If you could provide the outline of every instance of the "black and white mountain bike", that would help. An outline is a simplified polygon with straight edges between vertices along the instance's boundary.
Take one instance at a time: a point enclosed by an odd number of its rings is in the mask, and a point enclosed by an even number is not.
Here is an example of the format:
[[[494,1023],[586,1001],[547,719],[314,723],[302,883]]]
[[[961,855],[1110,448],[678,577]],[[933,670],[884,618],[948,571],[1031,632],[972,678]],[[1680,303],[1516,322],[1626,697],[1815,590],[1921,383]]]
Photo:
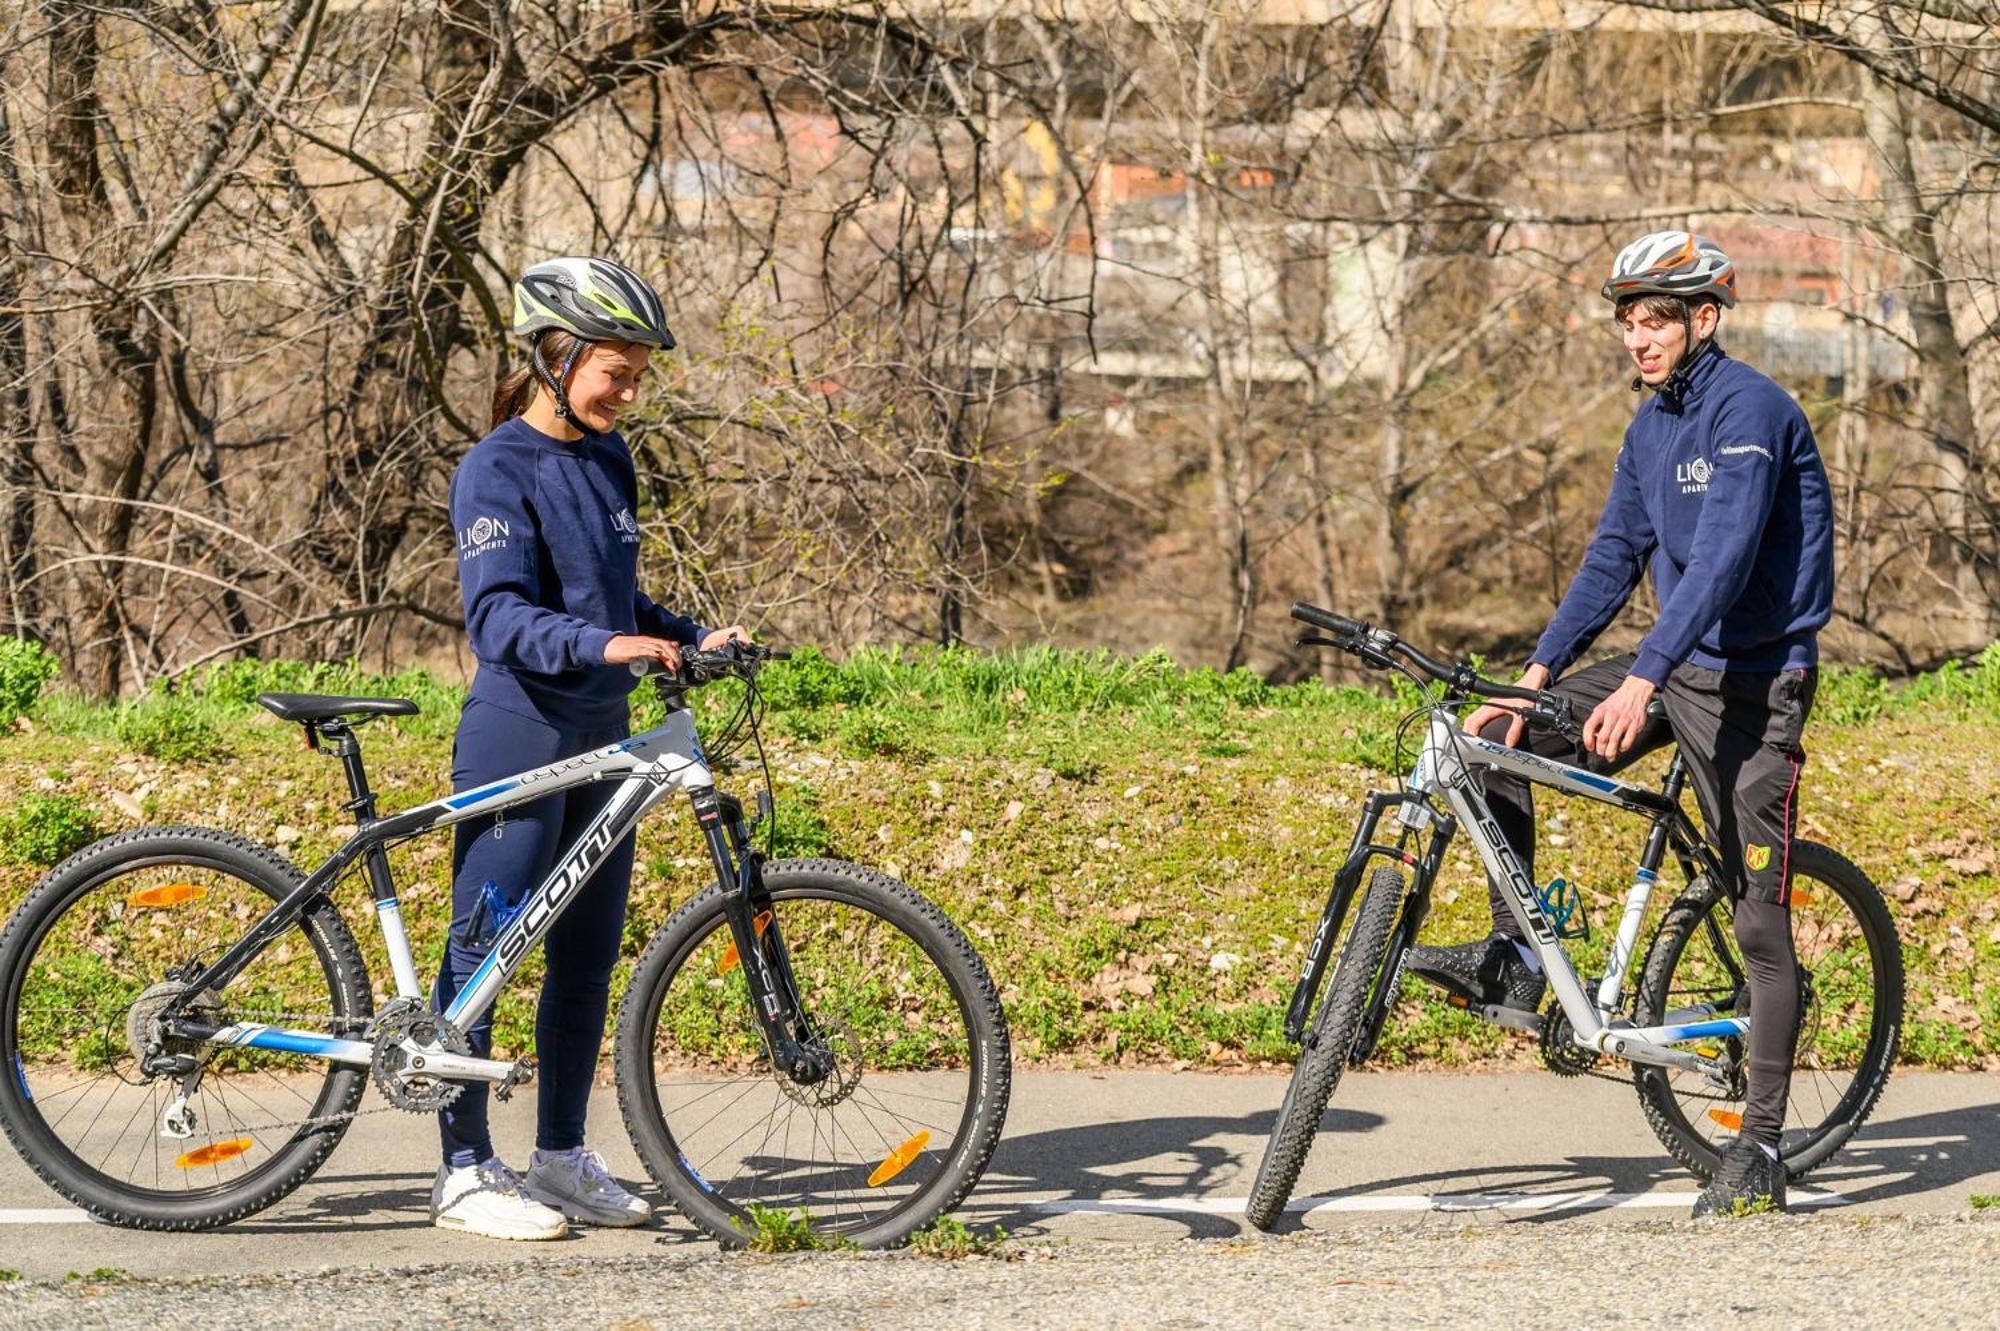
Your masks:
[[[686,796],[717,877],[655,932],[632,969],[613,1043],[620,1105],[643,1165],[687,1217],[723,1242],[741,1242],[758,1206],[807,1209],[819,1227],[866,1247],[894,1245],[962,1200],[981,1176],[1001,1132],[1010,1086],[1009,1039],[993,981],[966,938],[934,904],[877,871],[825,859],[767,861],[752,835],[771,814],[768,767],[755,821],[716,785],[712,767],[747,738],[762,758],[757,677],[766,649],[733,646],[718,652],[686,651],[681,672],[654,678],[667,710],[662,724],[628,740],[392,815],[378,816],[356,732],[363,721],[417,711],[408,700],[265,694],[258,701],[343,764],[359,831],[309,875],[272,849],[218,829],[153,826],[105,838],[57,866],[30,893],[0,936],[0,1125],[38,1175],[103,1221],[147,1229],[194,1230],[235,1221],[273,1204],[314,1173],[344,1134],[371,1080],[389,1107],[430,1115],[475,1080],[504,1096],[533,1078],[534,1064],[472,1057],[466,1037],[592,872],[649,811],[674,794]],[[490,956],[444,1012],[431,1011],[404,929],[387,849],[405,840],[597,780],[618,783],[605,808],[499,930]],[[393,975],[394,995],[377,1010],[360,951],[332,896],[355,870],[366,880]],[[706,750],[687,704],[687,690],[726,677],[742,681],[742,696]]]
[[[1681,805],[1687,770],[1677,753],[1657,791],[1463,733],[1456,709],[1472,697],[1521,700],[1528,724],[1551,727],[1580,745],[1581,727],[1564,696],[1484,680],[1469,665],[1437,662],[1385,630],[1299,602],[1291,615],[1331,636],[1307,635],[1299,643],[1349,652],[1371,667],[1397,670],[1428,693],[1405,726],[1424,729],[1420,755],[1401,789],[1372,792],[1331,890],[1287,1013],[1287,1035],[1303,1046],[1245,1211],[1252,1224],[1268,1229],[1284,1211],[1341,1073],[1372,1055],[1395,1000],[1405,952],[1417,937],[1448,845],[1462,827],[1542,962],[1554,999],[1541,1014],[1490,1006],[1474,1015],[1538,1035],[1544,1066],[1563,1076],[1593,1073],[1606,1057],[1629,1061],[1645,1117],[1670,1153],[1703,1180],[1713,1175],[1725,1140],[1739,1129],[1747,1084],[1748,982],[1713,853]],[[1794,841],[1791,901],[1802,1015],[1782,1153],[1793,1179],[1826,1162],[1866,1120],[1883,1090],[1897,1053],[1905,996],[1900,944],[1880,892],[1861,870],[1827,846]],[[1557,879],[1544,888],[1532,882],[1491,817],[1480,780],[1492,770],[1628,811],[1651,826],[1598,977],[1585,982],[1562,944],[1588,938],[1587,919],[1574,892]],[[1687,882],[1654,928],[1636,988],[1627,987],[1663,863],[1670,852]]]

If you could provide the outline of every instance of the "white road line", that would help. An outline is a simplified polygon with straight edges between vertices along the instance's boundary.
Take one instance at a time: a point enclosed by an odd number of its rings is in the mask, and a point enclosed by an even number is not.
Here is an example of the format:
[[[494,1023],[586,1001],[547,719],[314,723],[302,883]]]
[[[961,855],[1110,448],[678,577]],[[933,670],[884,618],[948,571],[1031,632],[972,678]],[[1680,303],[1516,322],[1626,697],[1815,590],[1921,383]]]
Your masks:
[[[1532,1193],[1392,1194],[1294,1198],[1287,1204],[1286,1211],[1307,1214],[1331,1212],[1445,1212],[1684,1208],[1691,1206],[1697,1194],[1691,1191],[1655,1191],[1639,1193],[1600,1192]],[[1247,1198],[1135,1198],[1070,1199],[1024,1203],[1022,1210],[1047,1214],[1098,1213],[1242,1215]],[[1788,1201],[1797,1206],[1844,1205],[1844,1198],[1828,1192],[1791,1190]]]
[[[90,1222],[91,1217],[81,1209],[61,1207],[57,1208],[34,1208],[0,1209],[0,1225],[61,1224]]]

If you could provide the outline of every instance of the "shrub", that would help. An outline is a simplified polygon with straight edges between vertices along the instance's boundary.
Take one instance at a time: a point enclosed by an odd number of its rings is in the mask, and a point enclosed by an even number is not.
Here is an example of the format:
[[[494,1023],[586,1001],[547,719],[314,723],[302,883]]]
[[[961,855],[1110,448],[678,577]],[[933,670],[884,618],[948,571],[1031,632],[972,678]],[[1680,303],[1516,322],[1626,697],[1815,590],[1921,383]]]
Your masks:
[[[832,840],[830,830],[819,808],[816,793],[811,786],[797,785],[775,793],[773,823],[771,830],[773,858],[810,858],[831,854]]]
[[[52,866],[102,836],[102,830],[94,814],[83,802],[69,795],[32,793],[24,796],[13,810],[0,819],[0,853],[17,862],[44,867]]]
[[[9,726],[33,706],[45,685],[59,672],[59,663],[37,643],[23,638],[0,637],[0,726]]]
[[[188,701],[175,697],[156,697],[124,706],[118,713],[114,731],[121,742],[141,754],[174,763],[202,762],[224,757],[228,751],[219,731],[210,719]]]

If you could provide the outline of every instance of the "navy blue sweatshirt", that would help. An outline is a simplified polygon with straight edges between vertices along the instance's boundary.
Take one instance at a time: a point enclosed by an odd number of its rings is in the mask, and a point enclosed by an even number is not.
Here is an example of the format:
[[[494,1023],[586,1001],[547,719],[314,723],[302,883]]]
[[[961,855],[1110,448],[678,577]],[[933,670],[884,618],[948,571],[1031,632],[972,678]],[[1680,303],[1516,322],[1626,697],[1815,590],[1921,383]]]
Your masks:
[[[628,719],[627,696],[637,681],[624,666],[606,666],[605,647],[614,636],[638,632],[683,643],[696,642],[706,632],[692,620],[659,608],[637,588],[637,477],[627,445],[616,433],[567,442],[539,432],[518,416],[500,425],[467,453],[454,474],[449,493],[467,629],[478,669],[469,695],[563,729],[596,729]]]
[[[1631,673],[1659,685],[1683,661],[1724,671],[1771,672],[1811,667],[1817,660],[1817,632],[1830,618],[1834,582],[1832,506],[1827,476],[1808,422],[1796,402],[1772,380],[1711,346],[1696,360],[1679,400],[1658,394],[1642,405],[1624,436],[1609,498],[1576,577],[1530,659],[1560,675],[1621,610],[1649,560],[1661,613],[1641,644]]]

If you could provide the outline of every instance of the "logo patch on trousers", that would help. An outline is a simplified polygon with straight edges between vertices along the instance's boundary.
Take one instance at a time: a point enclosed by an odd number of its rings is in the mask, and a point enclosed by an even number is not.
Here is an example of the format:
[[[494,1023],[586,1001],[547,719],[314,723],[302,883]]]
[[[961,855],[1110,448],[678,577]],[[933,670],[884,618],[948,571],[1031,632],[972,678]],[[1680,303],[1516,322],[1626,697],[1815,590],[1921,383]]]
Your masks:
[[[1772,848],[1768,845],[1753,844],[1746,844],[1744,855],[1745,864],[1753,872],[1761,872],[1771,864]]]

